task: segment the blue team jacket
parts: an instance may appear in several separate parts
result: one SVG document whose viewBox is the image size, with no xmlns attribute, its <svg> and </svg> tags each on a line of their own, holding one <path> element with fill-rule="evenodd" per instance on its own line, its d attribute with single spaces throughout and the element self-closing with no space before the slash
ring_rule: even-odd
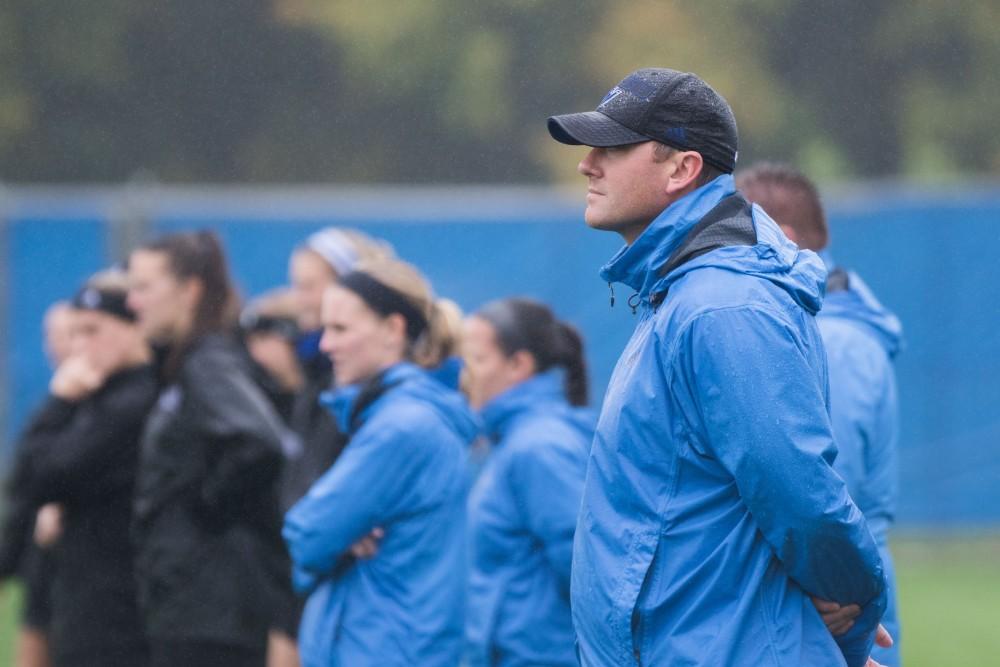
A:
<svg viewBox="0 0 1000 667">
<path fill-rule="evenodd" d="M 291 554 L 298 588 L 311 590 L 298 637 L 304 667 L 354 667 L 394 665 L 457 666 L 462 652 L 465 549 L 465 505 L 467 493 L 467 445 L 477 433 L 476 423 L 460 396 L 412 365 L 404 363 L 387 370 L 382 383 L 390 388 L 362 413 L 362 423 L 335 464 L 286 515 L 283 533 Z M 377 555 L 358 562 L 344 556 L 350 545 L 376 527 L 386 530 Z M 344 430 L 358 392 L 358 387 L 346 387 L 325 400 Z"/>
<path fill-rule="evenodd" d="M 898 318 L 880 303 L 860 277 L 853 273 L 839 272 L 844 280 L 830 281 L 822 309 L 817 319 L 829 360 L 832 425 L 839 452 L 834 467 L 844 479 L 853 498 L 864 515 L 880 549 L 888 585 L 888 606 L 882 622 L 896 641 L 890 649 L 874 648 L 872 655 L 880 663 L 890 667 L 900 665 L 900 629 L 896 611 L 894 569 L 888 546 L 887 533 L 894 517 L 898 486 L 897 472 L 898 408 L 893 359 L 902 347 L 902 328 Z"/>
<path fill-rule="evenodd" d="M 578 514 L 586 464 L 594 427 L 592 414 L 569 405 L 564 397 L 562 373 L 554 370 L 535 376 L 494 398 L 481 412 L 486 434 L 495 443 L 469 498 L 470 574 L 466 632 L 470 665 L 509 667 L 536 665 L 576 667 L 574 637 L 569 604 L 569 589 L 573 536 Z"/>
<path fill-rule="evenodd" d="M 725 174 L 671 205 L 630 245 L 622 249 L 601 272 L 604 279 L 633 287 L 639 302 L 636 327 L 609 384 L 590 457 L 574 547 L 571 600 L 583 665 L 755 666 L 864 665 L 885 606 L 885 585 L 878 551 L 862 515 L 831 465 L 836 453 L 829 420 L 827 362 L 814 315 L 820 308 L 826 271 L 816 254 L 796 248 L 758 206 L 751 209 L 735 192 L 732 177 Z M 864 606 L 862 615 L 848 634 L 835 642 L 809 599 L 809 594 Z M 723 240 L 730 229 L 751 239 L 743 245 Z"/>
</svg>

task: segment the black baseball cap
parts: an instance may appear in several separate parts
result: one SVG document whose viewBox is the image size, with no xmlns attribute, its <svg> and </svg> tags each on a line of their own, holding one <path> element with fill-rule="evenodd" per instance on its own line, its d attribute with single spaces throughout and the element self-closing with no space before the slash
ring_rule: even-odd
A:
<svg viewBox="0 0 1000 667">
<path fill-rule="evenodd" d="M 136 320 L 136 313 L 127 305 L 127 291 L 117 289 L 102 289 L 89 285 L 85 285 L 75 294 L 70 303 L 71 307 L 76 310 L 85 310 L 102 312 L 133 324 Z"/>
<path fill-rule="evenodd" d="M 734 115 L 726 100 L 697 75 L 664 68 L 644 68 L 631 73 L 607 93 L 594 111 L 553 116 L 548 119 L 548 130 L 555 140 L 565 144 L 604 147 L 632 144 L 654 140 L 678 149 L 700 152 L 704 161 L 728 174 L 735 170 L 738 148 L 738 134 Z"/>
</svg>

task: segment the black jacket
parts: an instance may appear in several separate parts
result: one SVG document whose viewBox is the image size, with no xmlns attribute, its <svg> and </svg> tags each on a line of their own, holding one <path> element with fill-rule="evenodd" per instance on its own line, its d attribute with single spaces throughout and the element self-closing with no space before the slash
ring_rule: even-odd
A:
<svg viewBox="0 0 1000 667">
<path fill-rule="evenodd" d="M 290 452 L 281 483 L 281 508 L 284 513 L 305 495 L 314 482 L 331 467 L 346 444 L 347 438 L 338 428 L 328 409 L 320 404 L 320 395 L 331 387 L 333 374 L 329 361 L 320 355 L 303 364 L 306 380 L 303 390 L 296 395 L 289 424 L 297 437 L 299 446 L 296 452 Z"/>
<path fill-rule="evenodd" d="M 277 582 L 281 579 L 282 545 L 280 538 L 276 483 L 280 471 L 282 426 L 272 407 L 252 379 L 245 354 L 233 338 L 212 334 L 198 339 L 187 351 L 175 377 L 164 385 L 144 433 L 134 512 L 140 602 L 151 639 L 163 641 L 208 641 L 261 649 L 265 646 Z"/>
<path fill-rule="evenodd" d="M 43 408 L 35 413 L 18 441 L 10 472 L 4 488 L 3 519 L 0 529 L 0 581 L 16 576 L 21 580 L 24 590 L 24 603 L 21 622 L 26 626 L 47 631 L 51 622 L 51 583 L 54 576 L 54 559 L 51 549 L 41 549 L 33 543 L 34 528 L 38 507 L 25 490 L 30 481 L 31 460 L 24 439 L 39 420 L 45 417 Z"/>
<path fill-rule="evenodd" d="M 21 440 L 29 462 L 22 489 L 33 507 L 55 501 L 63 506 L 63 533 L 54 549 L 55 575 L 52 585 L 52 621 L 49 638 L 56 660 L 70 665 L 73 656 L 98 653 L 116 647 L 142 647 L 145 641 L 138 615 L 129 526 L 140 438 L 146 417 L 156 400 L 157 383 L 151 366 L 141 366 L 112 375 L 97 392 L 76 403 L 50 397 Z"/>
<path fill-rule="evenodd" d="M 10 472 L 4 484 L 3 518 L 0 527 L 0 581 L 19 575 L 27 552 L 32 543 L 31 538 L 37 509 L 23 491 L 30 471 L 30 461 L 25 448 L 19 442 Z M 28 429 L 41 414 L 37 414 Z"/>
</svg>

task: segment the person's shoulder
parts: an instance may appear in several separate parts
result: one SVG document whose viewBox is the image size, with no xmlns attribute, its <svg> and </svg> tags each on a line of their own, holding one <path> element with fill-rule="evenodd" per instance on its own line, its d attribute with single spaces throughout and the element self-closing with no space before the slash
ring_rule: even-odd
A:
<svg viewBox="0 0 1000 667">
<path fill-rule="evenodd" d="M 350 439 L 347 450 L 366 453 L 370 456 L 389 457 L 395 460 L 430 462 L 443 462 L 444 453 L 455 451 L 459 446 L 453 430 L 448 428 L 447 422 L 438 415 L 432 405 L 405 396 L 384 397 Z"/>
<path fill-rule="evenodd" d="M 879 370 L 891 366 L 890 356 L 874 334 L 865 325 L 846 318 L 834 317 L 817 318 L 817 323 L 831 364 L 846 364 L 857 369 Z"/>
<path fill-rule="evenodd" d="M 243 348 L 235 335 L 219 332 L 215 332 L 200 335 L 189 343 L 189 358 L 224 357 L 235 357 L 240 355 Z"/>
<path fill-rule="evenodd" d="M 550 492 L 553 482 L 559 479 L 576 478 L 582 482 L 586 470 L 589 448 L 578 436 L 567 431 L 536 431 L 524 437 L 515 439 L 505 443 L 498 452 L 497 467 L 500 475 L 509 480 L 515 493 L 533 491 Z"/>
<path fill-rule="evenodd" d="M 570 428 L 569 418 L 570 412 L 565 402 L 552 400 L 538 402 L 528 407 L 522 412 L 513 424 L 512 432 L 520 436 L 531 433 L 544 435 L 549 433 L 562 432 Z"/>
<path fill-rule="evenodd" d="M 249 372 L 249 362 L 246 353 L 234 336 L 213 333 L 204 335 L 191 342 L 182 363 L 182 374 L 189 379 L 198 379 L 226 372 Z"/>
<path fill-rule="evenodd" d="M 562 460 L 569 456 L 585 454 L 590 439 L 576 426 L 568 421 L 568 417 L 562 410 L 530 410 L 518 420 L 504 439 L 503 448 L 510 458 L 520 462 Z"/>
<path fill-rule="evenodd" d="M 716 322 L 728 322 L 735 326 L 741 325 L 756 326 L 767 323 L 796 326 L 789 311 L 789 304 L 777 295 L 766 280 L 756 276 L 744 274 L 714 267 L 707 267 L 691 273 L 676 283 L 664 302 L 659 308 L 660 321 L 669 325 L 668 331 L 659 331 L 665 342 L 672 342 L 700 325 L 712 324 Z"/>
<path fill-rule="evenodd" d="M 362 429 L 365 435 L 372 436 L 376 435 L 381 439 L 403 441 L 411 440 L 444 428 L 432 404 L 428 401 L 404 392 L 390 390 L 376 402 Z"/>
<path fill-rule="evenodd" d="M 666 298 L 674 300 L 678 309 L 694 314 L 715 309 L 768 307 L 782 309 L 786 306 L 785 301 L 769 280 L 760 276 L 713 266 L 706 266 L 690 272 L 673 285 Z"/>
<path fill-rule="evenodd" d="M 515 419 L 503 439 L 503 449 L 513 453 L 531 452 L 554 441 L 558 440 L 558 435 L 563 426 L 559 419 L 553 415 L 537 410 L 526 410 Z"/>
<path fill-rule="evenodd" d="M 135 367 L 123 370 L 110 377 L 107 383 L 105 395 L 112 401 L 123 400 L 127 402 L 153 402 L 159 391 L 159 384 L 155 368 L 148 363 Z"/>
</svg>

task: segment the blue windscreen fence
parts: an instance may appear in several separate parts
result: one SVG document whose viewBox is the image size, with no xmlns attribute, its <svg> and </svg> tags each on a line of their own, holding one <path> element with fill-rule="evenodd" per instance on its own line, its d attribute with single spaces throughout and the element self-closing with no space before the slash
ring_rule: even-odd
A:
<svg viewBox="0 0 1000 667">
<path fill-rule="evenodd" d="M 310 233 L 328 225 L 352 226 L 391 242 L 399 255 L 424 270 L 440 296 L 451 298 L 467 311 L 493 299 L 517 294 L 542 300 L 580 328 L 586 339 L 594 399 L 598 403 L 617 357 L 634 325 L 626 287 L 616 286 L 615 306 L 611 308 L 609 286 L 598 279 L 597 270 L 621 246 L 618 237 L 584 227 L 580 194 L 531 188 L 388 189 L 132 188 L 114 189 L 15 188 L 4 191 L 0 203 L 0 318 L 3 352 L 0 362 L 0 409 L 3 420 L 3 459 L 8 459 L 29 413 L 44 397 L 50 373 L 41 346 L 41 319 L 49 303 L 69 297 L 88 275 L 121 259 L 139 241 L 165 232 L 211 228 L 221 235 L 241 291 L 248 297 L 285 283 L 289 253 Z M 906 331 L 906 346 L 897 363 L 902 418 L 900 524 L 912 526 L 994 526 L 1000 523 L 1000 306 L 1000 187 L 925 194 L 889 188 L 826 193 L 836 260 L 862 275 L 882 301 L 899 315 Z"/>
</svg>

